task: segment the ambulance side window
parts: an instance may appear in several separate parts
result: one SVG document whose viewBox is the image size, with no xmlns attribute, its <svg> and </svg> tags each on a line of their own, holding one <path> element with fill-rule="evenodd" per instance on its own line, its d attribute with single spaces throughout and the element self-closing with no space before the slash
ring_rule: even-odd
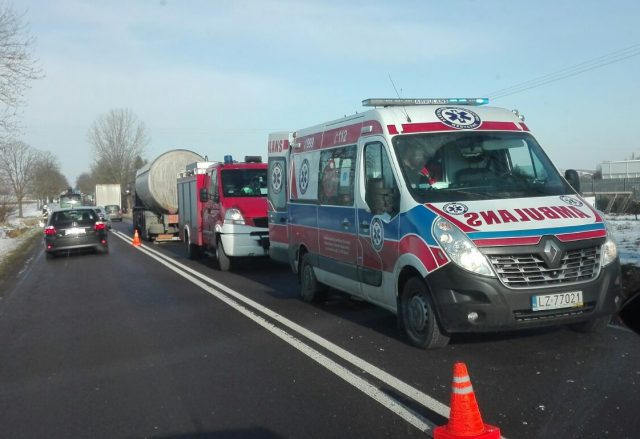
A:
<svg viewBox="0 0 640 439">
<path fill-rule="evenodd" d="M 381 142 L 376 142 L 365 145 L 364 156 L 365 178 L 365 201 L 373 214 L 378 214 L 387 213 L 393 216 L 399 212 L 399 193 L 397 183 L 393 174 L 386 150 Z"/>
<path fill-rule="evenodd" d="M 354 198 L 354 190 L 356 155 L 356 145 L 349 146 L 322 151 L 320 157 L 320 170 L 318 182 L 318 190 L 319 200 L 321 204 L 340 206 L 352 206 Z"/>
</svg>

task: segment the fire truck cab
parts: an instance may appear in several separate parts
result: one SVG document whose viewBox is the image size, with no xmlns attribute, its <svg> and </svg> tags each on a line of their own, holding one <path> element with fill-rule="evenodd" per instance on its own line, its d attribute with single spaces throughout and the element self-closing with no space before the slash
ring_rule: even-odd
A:
<svg viewBox="0 0 640 439">
<path fill-rule="evenodd" d="M 565 324 L 586 332 L 604 327 L 621 302 L 620 269 L 617 250 L 601 215 L 579 195 L 579 178 L 574 170 L 560 175 L 518 114 L 504 109 L 480 106 L 487 99 L 370 99 L 363 102 L 370 110 L 294 132 L 270 134 L 268 168 L 270 256 L 289 263 L 299 277 L 303 300 L 318 300 L 328 285 L 395 312 L 411 343 L 424 348 L 446 345 L 452 333 L 496 331 Z"/>
<path fill-rule="evenodd" d="M 235 260 L 242 257 L 263 257 L 268 255 L 269 244 L 267 222 L 267 167 L 258 156 L 247 156 L 244 163 L 235 162 L 231 156 L 225 156 L 224 162 L 199 162 L 188 166 L 178 180 L 178 200 L 180 213 L 180 237 L 185 244 L 190 258 L 196 258 L 203 253 L 211 254 L 217 259 L 219 270 L 226 271 L 231 269 Z"/>
</svg>

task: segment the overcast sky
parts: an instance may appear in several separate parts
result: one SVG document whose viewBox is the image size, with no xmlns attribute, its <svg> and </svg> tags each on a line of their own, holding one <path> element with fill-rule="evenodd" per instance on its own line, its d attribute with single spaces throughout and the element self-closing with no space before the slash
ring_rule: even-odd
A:
<svg viewBox="0 0 640 439">
<path fill-rule="evenodd" d="M 171 148 L 188 148 L 217 160 L 230 153 L 238 157 L 266 153 L 267 136 L 270 131 L 295 130 L 362 110 L 361 100 L 371 97 L 395 97 L 389 74 L 404 97 L 458 97 L 481 96 L 637 45 L 628 54 L 640 53 L 640 1 L 431 1 L 306 1 L 302 0 L 220 1 L 153 0 L 97 1 L 66 0 L 56 1 L 19 0 L 13 7 L 24 14 L 36 41 L 35 52 L 47 77 L 32 84 L 23 116 L 24 140 L 35 148 L 52 151 L 60 158 L 62 170 L 73 184 L 80 173 L 87 171 L 94 156 L 86 134 L 96 118 L 114 108 L 129 108 L 146 124 L 151 141 L 145 155 L 148 160 Z M 638 139 L 640 92 L 640 56 L 631 56 L 600 68 L 492 101 L 492 105 L 519 109 L 534 134 L 559 168 L 594 169 L 602 160 L 620 160 L 640 151 Z"/>
</svg>

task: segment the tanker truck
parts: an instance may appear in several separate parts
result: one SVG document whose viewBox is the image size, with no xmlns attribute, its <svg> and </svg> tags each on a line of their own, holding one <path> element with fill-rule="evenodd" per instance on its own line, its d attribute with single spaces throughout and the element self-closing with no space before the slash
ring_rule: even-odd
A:
<svg viewBox="0 0 640 439">
<path fill-rule="evenodd" d="M 150 241 L 164 241 L 179 240 L 179 217 L 177 195 L 177 178 L 179 174 L 188 164 L 205 160 L 199 154 L 185 149 L 175 149 L 164 153 L 137 171 L 135 183 L 135 204 L 133 208 L 133 228 L 138 231 L 142 239 Z"/>
</svg>

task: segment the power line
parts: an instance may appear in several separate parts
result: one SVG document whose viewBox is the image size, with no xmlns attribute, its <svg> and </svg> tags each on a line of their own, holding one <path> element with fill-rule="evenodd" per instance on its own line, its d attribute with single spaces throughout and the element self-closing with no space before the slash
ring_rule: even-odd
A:
<svg viewBox="0 0 640 439">
<path fill-rule="evenodd" d="M 617 50 L 613 52 L 580 63 L 537 78 L 531 79 L 515 85 L 486 94 L 490 99 L 496 99 L 518 93 L 550 83 L 570 77 L 611 64 L 622 61 L 635 56 L 640 55 L 640 44 L 636 44 L 626 48 Z"/>
</svg>

